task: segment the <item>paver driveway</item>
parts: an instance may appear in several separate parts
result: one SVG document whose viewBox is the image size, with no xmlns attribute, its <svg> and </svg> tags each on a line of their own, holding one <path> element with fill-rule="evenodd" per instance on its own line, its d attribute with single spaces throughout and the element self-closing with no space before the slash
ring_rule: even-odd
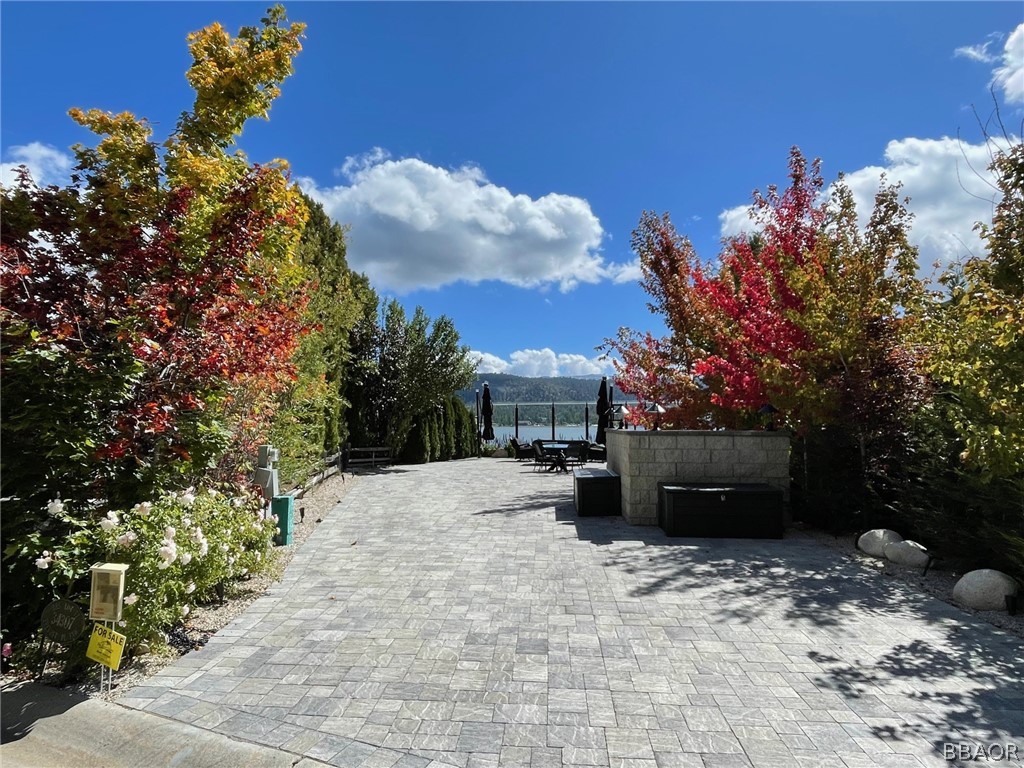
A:
<svg viewBox="0 0 1024 768">
<path fill-rule="evenodd" d="M 924 597 L 796 533 L 781 541 L 668 539 L 656 528 L 627 526 L 620 518 L 576 518 L 570 477 L 538 473 L 511 461 L 482 459 L 393 469 L 362 478 L 300 550 L 278 585 L 215 638 L 121 700 L 123 704 L 342 766 L 510 765 L 644 768 L 749 766 L 944 766 L 943 744 L 1024 746 L 1024 665 L 1019 640 L 939 601 Z"/>
</svg>

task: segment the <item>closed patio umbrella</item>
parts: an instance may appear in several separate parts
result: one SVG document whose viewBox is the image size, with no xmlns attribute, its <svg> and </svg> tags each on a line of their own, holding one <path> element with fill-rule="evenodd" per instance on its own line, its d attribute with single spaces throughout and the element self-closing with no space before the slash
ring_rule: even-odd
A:
<svg viewBox="0 0 1024 768">
<path fill-rule="evenodd" d="M 595 438 L 595 442 L 602 445 L 605 444 L 605 432 L 608 427 L 610 404 L 608 397 L 608 388 L 607 377 L 602 377 L 599 389 L 596 406 L 598 417 L 598 423 Z"/>
<path fill-rule="evenodd" d="M 483 431 L 482 436 L 484 441 L 491 441 L 495 440 L 495 435 L 492 422 L 493 414 L 493 408 L 489 386 L 485 381 L 482 401 Z"/>
</svg>

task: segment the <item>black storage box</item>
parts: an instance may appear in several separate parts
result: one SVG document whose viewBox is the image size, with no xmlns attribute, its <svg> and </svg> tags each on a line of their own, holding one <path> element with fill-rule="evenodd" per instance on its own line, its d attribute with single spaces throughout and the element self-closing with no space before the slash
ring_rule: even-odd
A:
<svg viewBox="0 0 1024 768">
<path fill-rule="evenodd" d="M 668 536 L 751 538 L 783 538 L 784 525 L 783 491 L 765 484 L 696 484 L 661 482 L 658 486 L 658 523 Z"/>
<path fill-rule="evenodd" d="M 621 501 L 620 476 L 611 470 L 602 469 L 576 468 L 573 472 L 574 478 L 574 505 L 579 516 L 621 515 Z"/>
</svg>

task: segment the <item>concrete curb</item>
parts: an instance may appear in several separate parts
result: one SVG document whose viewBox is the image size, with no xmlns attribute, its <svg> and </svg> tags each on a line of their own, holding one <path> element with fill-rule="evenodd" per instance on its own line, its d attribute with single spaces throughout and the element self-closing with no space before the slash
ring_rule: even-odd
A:
<svg viewBox="0 0 1024 768">
<path fill-rule="evenodd" d="M 327 764 L 290 752 L 235 739 L 160 716 L 30 682 L 18 682 L 0 688 L 0 712 L 2 716 L 0 763 L 6 768 L 128 768 L 148 767 L 227 768 L 233 766 L 252 768 L 320 768 Z"/>
</svg>

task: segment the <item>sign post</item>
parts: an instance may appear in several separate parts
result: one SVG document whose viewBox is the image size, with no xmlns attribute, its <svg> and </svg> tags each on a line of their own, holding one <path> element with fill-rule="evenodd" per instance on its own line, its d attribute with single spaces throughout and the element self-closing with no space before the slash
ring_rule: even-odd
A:
<svg viewBox="0 0 1024 768">
<path fill-rule="evenodd" d="M 129 565 L 118 563 L 96 563 L 91 567 L 92 583 L 89 618 L 104 622 L 95 624 L 86 655 L 90 659 L 100 664 L 100 689 L 102 693 L 105 683 L 108 693 L 112 688 L 113 672 L 119 668 L 126 637 L 113 629 L 115 624 L 122 617 L 125 576 Z"/>
<path fill-rule="evenodd" d="M 101 675 L 100 688 L 102 693 L 105 683 L 108 693 L 112 688 L 113 672 L 119 668 L 126 640 L 126 636 L 116 632 L 112 629 L 113 622 L 108 623 L 112 626 L 107 626 L 108 622 L 95 624 L 86 653 L 87 658 L 99 663 Z"/>
</svg>

